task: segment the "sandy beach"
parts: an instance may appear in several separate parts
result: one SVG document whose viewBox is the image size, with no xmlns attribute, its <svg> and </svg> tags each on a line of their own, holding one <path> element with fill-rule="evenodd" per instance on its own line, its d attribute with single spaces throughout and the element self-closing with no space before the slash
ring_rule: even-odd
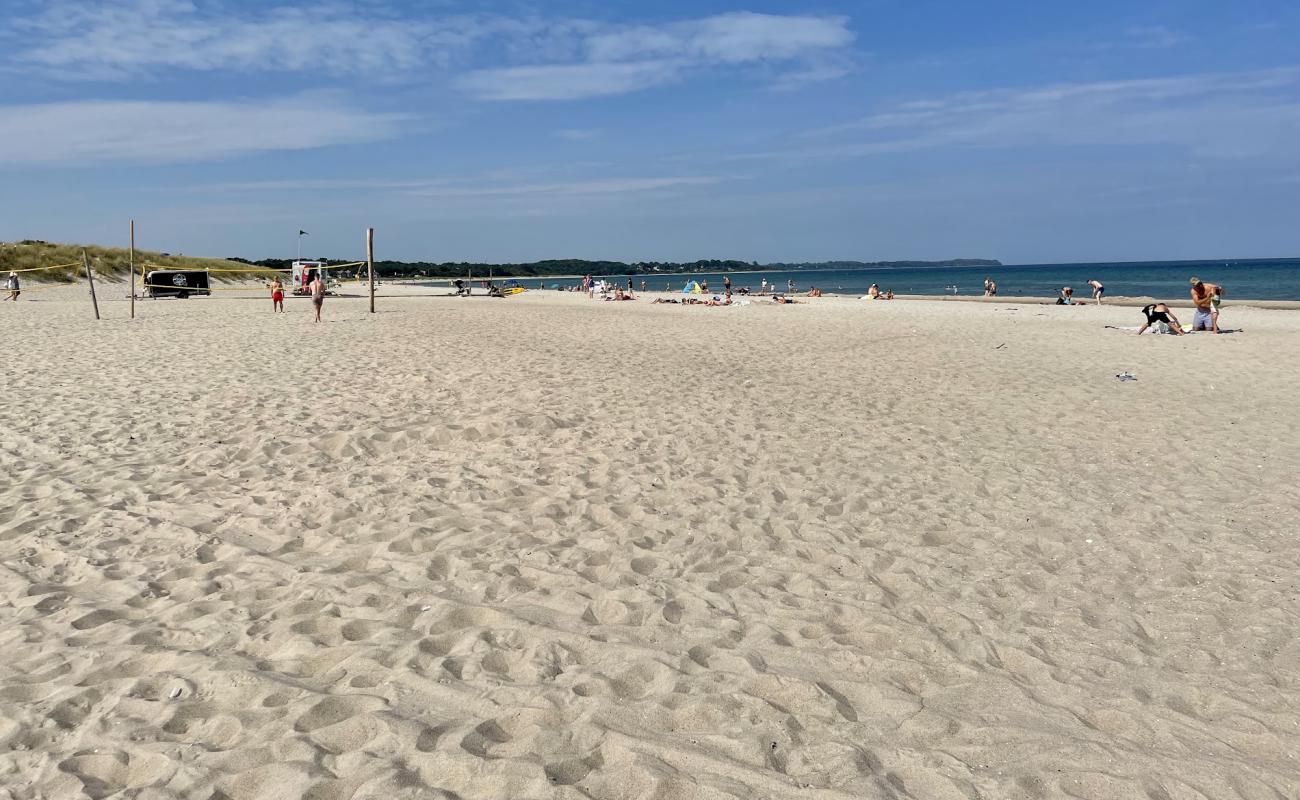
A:
<svg viewBox="0 0 1300 800">
<path fill-rule="evenodd" d="M 511 299 L 383 296 L 373 316 L 362 299 L 329 298 L 318 326 L 300 298 L 272 316 L 269 300 L 214 298 L 138 302 L 131 322 L 121 286 L 104 285 L 97 323 L 83 288 L 56 289 L 0 305 L 4 392 L 0 467 L 0 798 L 282 799 L 753 798 L 1271 800 L 1300 797 L 1300 310 L 1224 309 L 1231 335 L 1143 336 L 1106 328 L 1142 322 L 1134 308 L 823 298 L 799 305 L 713 308 L 594 302 L 576 294 L 528 293 Z"/>
</svg>

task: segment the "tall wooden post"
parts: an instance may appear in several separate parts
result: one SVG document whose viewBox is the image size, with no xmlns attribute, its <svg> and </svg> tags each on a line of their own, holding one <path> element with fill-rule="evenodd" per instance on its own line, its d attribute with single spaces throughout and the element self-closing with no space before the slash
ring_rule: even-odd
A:
<svg viewBox="0 0 1300 800">
<path fill-rule="evenodd" d="M 100 315 L 97 302 L 93 277 L 87 252 L 83 248 L 83 262 L 89 285 L 89 289 L 92 300 L 96 321 L 100 319 Z"/>
<path fill-rule="evenodd" d="M 374 228 L 367 228 L 367 257 L 369 292 L 369 310 L 371 314 L 375 313 L 375 293 L 374 270 L 374 257 L 373 250 Z"/>
<path fill-rule="evenodd" d="M 130 246 L 129 255 L 130 287 L 130 318 L 135 319 L 135 278 L 134 265 L 135 243 L 135 231 L 134 220 L 130 220 Z"/>
</svg>

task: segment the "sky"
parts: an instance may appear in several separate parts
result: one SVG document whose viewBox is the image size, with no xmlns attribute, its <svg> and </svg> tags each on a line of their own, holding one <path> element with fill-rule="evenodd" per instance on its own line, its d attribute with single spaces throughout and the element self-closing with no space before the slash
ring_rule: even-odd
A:
<svg viewBox="0 0 1300 800">
<path fill-rule="evenodd" d="M 1091 2 L 882 0 L 839 2 L 565 0 L 561 2 L 150 0 L 0 0 L 0 238 L 125 245 L 131 218 L 141 248 L 208 256 L 293 257 L 301 236 L 304 256 L 362 257 L 366 227 L 374 227 L 377 259 L 514 262 L 553 258 L 680 261 L 724 257 L 758 262 L 982 258 L 1024 263 L 1300 256 L 1300 4 L 1290 0 L 1095 0 Z"/>
</svg>

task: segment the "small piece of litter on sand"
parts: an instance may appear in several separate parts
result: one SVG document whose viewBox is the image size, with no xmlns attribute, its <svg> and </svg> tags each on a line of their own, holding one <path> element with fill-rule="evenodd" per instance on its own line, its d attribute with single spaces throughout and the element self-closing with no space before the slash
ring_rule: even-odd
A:
<svg viewBox="0 0 1300 800">
<path fill-rule="evenodd" d="M 182 689 L 178 687 L 172 690 L 169 695 L 170 699 L 175 699 L 179 697 L 182 693 Z"/>
<path fill-rule="evenodd" d="M 1128 372 L 1118 373 L 1115 377 L 1119 380 L 1122 381 L 1133 381 L 1137 380 L 1137 377 Z"/>
</svg>

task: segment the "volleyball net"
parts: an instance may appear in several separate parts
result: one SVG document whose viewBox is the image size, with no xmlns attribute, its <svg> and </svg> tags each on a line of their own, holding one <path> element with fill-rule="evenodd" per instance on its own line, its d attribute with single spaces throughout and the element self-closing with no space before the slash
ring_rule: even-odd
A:
<svg viewBox="0 0 1300 800">
<path fill-rule="evenodd" d="M 77 284 L 76 269 L 84 266 L 82 261 L 63 264 L 9 269 L 0 268 L 0 274 L 5 292 L 17 291 L 23 293 L 36 292 L 60 288 Z M 11 275 L 18 288 L 11 288 L 11 279 Z"/>
</svg>

